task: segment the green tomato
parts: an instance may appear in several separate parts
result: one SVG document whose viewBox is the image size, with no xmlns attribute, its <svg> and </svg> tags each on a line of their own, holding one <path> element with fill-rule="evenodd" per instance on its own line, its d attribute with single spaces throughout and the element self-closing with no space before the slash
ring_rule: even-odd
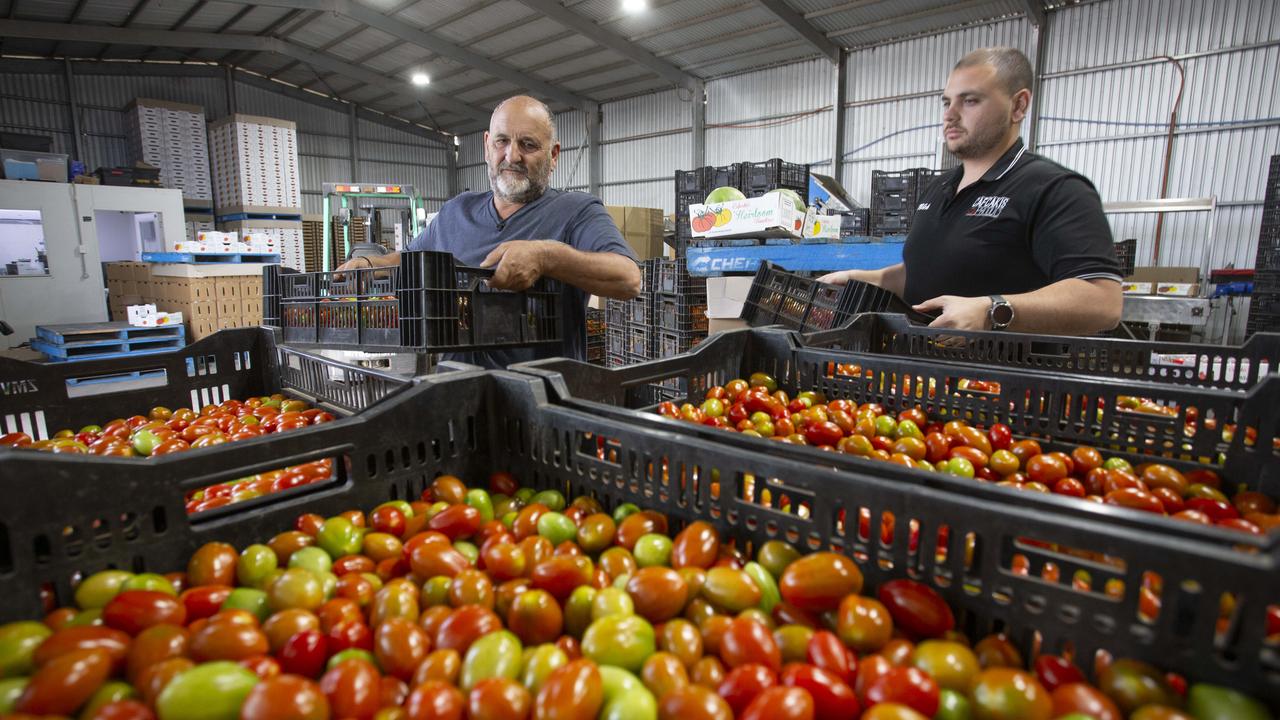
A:
<svg viewBox="0 0 1280 720">
<path fill-rule="evenodd" d="M 615 578 L 611 586 L 612 587 L 625 590 L 628 583 L 631 577 L 631 573 L 624 573 Z"/>
<path fill-rule="evenodd" d="M 501 522 L 507 529 L 511 529 L 513 527 L 514 523 L 518 516 L 518 511 L 510 511 L 503 514 L 501 518 Z"/>
<path fill-rule="evenodd" d="M 625 692 L 610 701 L 606 701 L 597 720 L 656 720 L 658 712 L 656 699 L 648 689 L 643 687 Z"/>
<path fill-rule="evenodd" d="M 437 501 L 428 507 L 427 511 L 425 513 L 426 518 L 429 520 L 441 512 L 449 507 L 449 504 L 443 501 Z"/>
<path fill-rule="evenodd" d="M 933 464 L 928 461 L 924 459 L 920 459 L 915 461 L 915 465 L 920 469 L 929 472 L 937 472 L 937 468 Z"/>
<path fill-rule="evenodd" d="M 897 422 L 892 416 L 885 414 L 877 417 L 874 421 L 874 429 L 876 434 L 887 437 L 894 437 L 898 426 Z"/>
<path fill-rule="evenodd" d="M 132 434 L 130 441 L 135 452 L 143 456 L 150 456 L 156 447 L 160 445 L 163 441 L 150 430 L 141 430 Z"/>
<path fill-rule="evenodd" d="M 1228 688 L 1198 682 L 1189 689 L 1187 709 L 1196 720 L 1266 720 L 1271 717 L 1265 706 L 1256 700 Z"/>
<path fill-rule="evenodd" d="M 80 627 L 99 626 L 104 624 L 102 618 L 103 608 L 92 608 L 94 609 L 84 610 L 78 613 L 69 620 L 66 624 L 67 627 Z"/>
<path fill-rule="evenodd" d="M 1130 462 L 1120 457 L 1112 457 L 1105 460 L 1103 467 L 1109 470 L 1120 470 L 1131 473 L 1133 472 L 1133 468 Z"/>
<path fill-rule="evenodd" d="M 0 680 L 0 714 L 13 713 L 14 707 L 29 681 L 28 677 L 16 677 Z"/>
<path fill-rule="evenodd" d="M 276 554 L 268 546 L 261 544 L 254 544 L 245 548 L 238 558 L 236 571 L 239 584 L 243 586 L 261 588 L 263 582 L 278 566 L 278 560 Z M 290 559 L 291 567 L 293 558 L 299 553 L 295 553 Z"/>
<path fill-rule="evenodd" d="M 568 657 L 560 648 L 548 643 L 533 648 L 524 654 L 523 663 L 520 675 L 520 682 L 535 697 L 541 689 L 549 675 L 556 669 L 568 663 Z"/>
<path fill-rule="evenodd" d="M 592 611 L 594 599 L 598 592 L 594 587 L 583 585 L 574 589 L 564 604 L 564 623 L 565 633 L 576 638 L 581 638 L 592 621 Z"/>
<path fill-rule="evenodd" d="M 76 605 L 82 609 L 102 608 L 120 592 L 124 583 L 133 577 L 133 573 L 120 570 L 105 570 L 96 573 L 83 580 L 75 589 L 74 597 Z"/>
<path fill-rule="evenodd" d="M 754 562 L 747 562 L 743 569 L 749 575 L 761 592 L 761 599 L 758 607 L 767 614 L 771 614 L 773 609 L 781 600 L 780 591 L 772 574 L 761 564 Z"/>
<path fill-rule="evenodd" d="M 582 655 L 600 665 L 611 665 L 639 673 L 645 660 L 655 652 L 655 634 L 653 628 L 645 619 L 635 615 L 611 615 L 595 621 L 588 627 L 581 644 Z"/>
<path fill-rule="evenodd" d="M 560 512 L 565 508 L 566 502 L 563 494 L 556 490 L 545 490 L 535 494 L 530 502 L 535 503 L 541 503 L 545 505 L 553 512 Z"/>
<path fill-rule="evenodd" d="M 458 540 L 453 543 L 454 549 L 461 553 L 473 566 L 477 563 L 480 553 L 478 547 L 469 541 L 462 540 Z"/>
<path fill-rule="evenodd" d="M 706 417 L 721 417 L 725 411 L 723 402 L 716 398 L 706 398 L 701 405 L 701 409 Z"/>
<path fill-rule="evenodd" d="M 897 424 L 894 437 L 898 439 L 906 437 L 910 437 L 923 440 L 924 436 L 917 424 L 911 420 L 903 420 Z"/>
<path fill-rule="evenodd" d="M 318 577 L 331 571 L 333 560 L 329 553 L 318 547 L 310 546 L 299 549 L 290 556 L 288 563 L 288 568 L 300 568 L 311 572 Z"/>
<path fill-rule="evenodd" d="M 634 503 L 627 502 L 621 504 L 613 511 L 612 516 L 616 524 L 620 524 L 627 517 L 635 513 L 640 512 L 640 508 Z"/>
<path fill-rule="evenodd" d="M 938 710 L 932 720 L 970 720 L 972 716 L 972 710 L 969 700 L 964 695 L 953 690 L 943 688 L 940 692 Z M 1061 720 L 1067 720 L 1073 716 L 1064 716 Z"/>
<path fill-rule="evenodd" d="M 637 540 L 633 549 L 633 554 L 637 564 L 640 568 L 655 566 L 669 566 L 673 544 L 672 539 L 663 534 L 651 533 L 642 536 Z"/>
<path fill-rule="evenodd" d="M 317 536 L 317 545 L 334 559 L 347 555 L 359 554 L 362 548 L 363 536 L 359 529 L 346 518 L 339 516 L 327 519 L 323 524 Z"/>
<path fill-rule="evenodd" d="M 348 648 L 337 653 L 330 657 L 326 665 L 326 670 L 332 669 L 343 661 L 350 660 L 361 660 L 367 662 L 374 667 L 378 669 L 378 664 L 375 656 L 371 653 L 365 650 L 357 648 Z"/>
<path fill-rule="evenodd" d="M 321 578 L 314 573 L 301 568 L 290 568 L 272 583 L 267 592 L 268 603 L 273 611 L 288 609 L 302 609 L 312 611 L 320 607 L 324 601 L 324 587 Z"/>
<path fill-rule="evenodd" d="M 597 592 L 592 602 L 591 609 L 591 618 L 593 622 L 610 615 L 629 615 L 634 614 L 634 602 L 626 590 L 614 587 L 608 587 Z"/>
<path fill-rule="evenodd" d="M 522 663 L 522 644 L 511 631 L 501 630 L 486 634 L 471 644 L 461 665 L 459 685 L 464 691 L 468 691 L 480 680 L 497 677 L 503 677 L 514 680 L 519 677 Z"/>
<path fill-rule="evenodd" d="M 262 406 L 274 408 L 278 409 L 282 406 L 282 401 L 267 396 L 262 399 Z"/>
<path fill-rule="evenodd" d="M 43 623 L 34 621 L 18 621 L 0 626 L 0 678 L 6 678 L 29 675 L 34 669 L 34 652 L 43 641 L 52 634 L 52 630 Z"/>
<path fill-rule="evenodd" d="M 775 578 L 780 578 L 787 566 L 801 556 L 798 550 L 785 541 L 779 540 L 770 540 L 762 544 L 757 554 L 757 562 L 767 570 Z"/>
<path fill-rule="evenodd" d="M 412 507 L 407 501 L 399 500 L 392 500 L 380 504 L 377 508 L 386 507 L 391 507 L 397 510 L 399 510 L 406 519 L 412 518 L 415 515 Z"/>
<path fill-rule="evenodd" d="M 486 523 L 494 519 L 494 506 L 493 501 L 488 492 L 484 489 L 476 488 L 467 491 L 464 501 L 466 504 L 477 509 L 480 513 L 482 523 Z"/>
<path fill-rule="evenodd" d="M 944 472 L 953 475 L 970 479 L 974 478 L 975 470 L 971 461 L 963 457 L 953 457 L 948 460 L 945 465 Z"/>
<path fill-rule="evenodd" d="M 777 381 L 771 376 L 762 372 L 756 372 L 749 376 L 748 382 L 751 387 L 764 387 L 769 393 L 773 393 L 777 391 L 778 387 Z"/>
<path fill-rule="evenodd" d="M 755 431 L 762 437 L 773 437 L 776 433 L 776 428 L 772 420 L 767 419 L 765 420 L 754 424 Z"/>
<path fill-rule="evenodd" d="M 155 703 L 159 720 L 238 720 L 241 707 L 245 699 L 259 680 L 254 673 L 234 662 L 218 661 L 201 664 L 176 676 L 159 695 Z"/>
<path fill-rule="evenodd" d="M 117 681 L 108 681 L 99 687 L 86 703 L 80 714 L 81 719 L 90 720 L 102 706 L 120 700 L 136 698 L 136 690 L 128 683 Z"/>
<path fill-rule="evenodd" d="M 446 576 L 435 576 L 423 584 L 420 596 L 420 605 L 425 608 L 448 604 L 448 593 L 453 579 Z"/>
<path fill-rule="evenodd" d="M 551 542 L 552 546 L 557 546 L 563 542 L 574 539 L 577 533 L 577 527 L 571 519 L 558 512 L 553 511 L 544 513 L 538 518 L 537 525 L 538 534 Z"/>
<path fill-rule="evenodd" d="M 232 590 L 219 609 L 234 609 L 245 610 L 256 616 L 260 623 L 266 621 L 271 615 L 267 591 L 255 588 L 239 587 Z"/>
<path fill-rule="evenodd" d="M 141 573 L 133 576 L 125 581 L 120 587 L 121 592 L 128 590 L 145 590 L 161 592 L 177 597 L 177 593 L 171 582 L 163 576 L 155 573 Z"/>
<path fill-rule="evenodd" d="M 514 497 L 522 503 L 527 505 L 537 492 L 534 489 L 527 487 L 521 487 L 515 492 Z"/>
<path fill-rule="evenodd" d="M 638 689 L 644 689 L 645 687 L 640 679 L 630 672 L 618 667 L 603 665 L 598 667 L 602 682 L 603 704 L 607 705 L 611 701 L 628 692 Z"/>
</svg>

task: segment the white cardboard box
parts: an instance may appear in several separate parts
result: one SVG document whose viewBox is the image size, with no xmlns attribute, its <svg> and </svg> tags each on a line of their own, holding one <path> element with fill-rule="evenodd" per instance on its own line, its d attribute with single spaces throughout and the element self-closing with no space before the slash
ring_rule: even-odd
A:
<svg viewBox="0 0 1280 720">
<path fill-rule="evenodd" d="M 752 283 L 754 276 L 743 277 L 713 277 L 707 279 L 707 307 L 706 314 L 709 319 L 736 319 L 740 317 Z"/>
<path fill-rule="evenodd" d="M 802 235 L 807 238 L 841 239 L 841 215 L 819 215 L 814 208 L 809 208 L 806 213 Z"/>
<path fill-rule="evenodd" d="M 805 208 L 797 208 L 792 199 L 781 193 L 769 193 L 761 197 L 710 204 L 690 204 L 689 209 L 690 224 L 693 237 L 704 238 L 724 238 L 745 237 L 754 238 L 785 237 L 800 238 L 805 218 Z"/>
</svg>

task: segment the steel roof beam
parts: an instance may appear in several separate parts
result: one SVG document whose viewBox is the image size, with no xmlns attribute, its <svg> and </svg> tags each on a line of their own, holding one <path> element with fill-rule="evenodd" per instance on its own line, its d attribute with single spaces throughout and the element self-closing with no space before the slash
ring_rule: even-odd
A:
<svg viewBox="0 0 1280 720">
<path fill-rule="evenodd" d="M 445 94 L 414 86 L 398 79 L 389 78 L 341 60 L 277 38 L 246 35 L 71 25 L 55 23 L 5 20 L 0 22 L 0 36 L 34 39 L 94 42 L 112 44 L 174 47 L 185 48 L 190 47 L 275 53 L 298 60 L 313 67 L 339 73 L 371 85 L 412 97 L 419 93 L 430 94 L 458 110 L 464 115 L 487 123 L 490 115 L 488 110 L 467 104 Z"/>
<path fill-rule="evenodd" d="M 622 55 L 673 83 L 694 90 L 699 79 L 671 63 L 661 59 L 649 51 L 622 36 L 605 29 L 590 19 L 566 8 L 556 0 L 518 0 L 523 4 L 542 13 L 553 20 Z"/>
<path fill-rule="evenodd" d="M 804 16 L 790 7 L 784 0 L 757 0 L 760 4 L 834 64 L 839 64 L 841 56 L 840 48 L 806 20 Z M 1036 0 L 1025 0 L 1030 3 Z"/>
<path fill-rule="evenodd" d="M 528 89 L 532 92 L 572 105 L 585 108 L 594 103 L 591 99 L 574 93 L 516 69 L 496 62 L 484 56 L 442 38 L 417 29 L 404 22 L 382 14 L 376 10 L 351 0 L 259 0 L 259 4 L 280 7 L 318 9 L 337 13 L 398 38 L 414 44 L 443 56 L 450 57 L 496 77 Z"/>
<path fill-rule="evenodd" d="M 856 26 L 825 33 L 828 38 L 835 38 L 863 31 L 897 24 L 949 12 L 964 10 L 990 3 L 990 0 L 965 0 L 946 5 L 903 15 L 890 17 Z"/>
<path fill-rule="evenodd" d="M 1047 22 L 1047 17 L 1046 12 L 1041 0 L 1022 0 L 1028 19 L 1035 28 L 1043 28 Z"/>
</svg>

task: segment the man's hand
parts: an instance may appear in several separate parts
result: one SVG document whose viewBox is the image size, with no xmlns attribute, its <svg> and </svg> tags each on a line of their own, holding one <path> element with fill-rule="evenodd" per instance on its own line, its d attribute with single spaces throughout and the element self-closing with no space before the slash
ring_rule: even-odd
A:
<svg viewBox="0 0 1280 720">
<path fill-rule="evenodd" d="M 873 282 L 870 278 L 871 273 L 867 271 L 857 270 L 847 270 L 830 273 L 817 278 L 818 282 L 842 286 L 853 280 L 864 282 Z"/>
<path fill-rule="evenodd" d="M 374 267 L 372 260 L 367 256 L 356 256 L 334 268 L 334 272 L 338 272 L 346 270 L 357 270 L 368 269 Z M 335 274 L 332 279 L 337 282 L 342 282 L 346 279 L 344 274 Z"/>
<path fill-rule="evenodd" d="M 521 292 L 529 288 L 547 272 L 547 260 L 550 250 L 547 244 L 555 241 L 531 240 L 518 240 L 503 243 L 493 250 L 481 263 L 482 268 L 495 267 L 494 276 L 488 281 L 491 287 L 498 289 Z"/>
<path fill-rule="evenodd" d="M 952 328 L 963 330 L 988 330 L 988 314 L 991 307 L 990 297 L 966 297 L 943 295 L 926 301 L 914 306 L 913 309 L 919 312 L 941 311 L 937 318 L 930 323 L 930 327 Z"/>
</svg>

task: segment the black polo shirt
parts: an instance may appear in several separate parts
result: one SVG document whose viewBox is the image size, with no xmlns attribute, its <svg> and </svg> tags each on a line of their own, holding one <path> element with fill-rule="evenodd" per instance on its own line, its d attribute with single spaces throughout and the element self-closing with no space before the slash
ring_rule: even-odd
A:
<svg viewBox="0 0 1280 720">
<path fill-rule="evenodd" d="M 969 297 L 1030 292 L 1064 279 L 1121 278 L 1121 270 L 1113 248 L 1113 237 L 1096 190 L 1087 178 L 1026 150 L 1020 138 L 981 179 L 956 193 L 964 172 L 962 166 L 941 177 L 921 196 L 903 252 L 906 273 L 904 299 L 913 305 L 944 294 Z"/>
</svg>

